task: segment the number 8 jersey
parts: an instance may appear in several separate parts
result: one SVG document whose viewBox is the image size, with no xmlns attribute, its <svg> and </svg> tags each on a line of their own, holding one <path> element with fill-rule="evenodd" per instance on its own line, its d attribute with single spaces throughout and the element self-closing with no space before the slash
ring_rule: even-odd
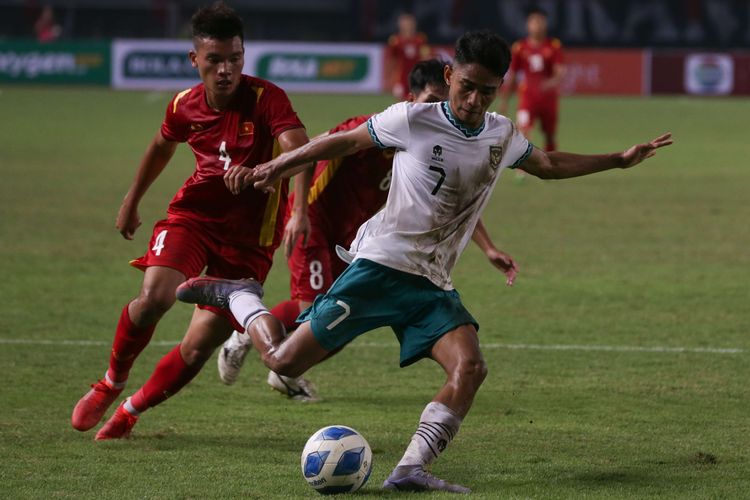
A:
<svg viewBox="0 0 750 500">
<path fill-rule="evenodd" d="M 494 113 L 486 113 L 484 121 L 478 129 L 469 129 L 454 117 L 447 102 L 427 104 L 401 102 L 368 119 L 367 126 L 373 140 L 380 148 L 395 147 L 392 181 L 385 207 L 361 226 L 350 249 L 355 259 L 364 258 L 401 271 L 424 276 L 442 289 L 449 290 L 453 288 L 450 275 L 456 261 L 468 242 L 503 168 L 519 166 L 531 154 L 532 146 L 508 118 Z"/>
<path fill-rule="evenodd" d="M 187 142 L 196 158 L 196 169 L 174 197 L 168 208 L 169 220 L 188 219 L 199 224 L 217 241 L 232 245 L 269 247 L 275 248 L 280 240 L 287 193 L 287 182 L 277 187 L 275 193 L 267 194 L 249 187 L 238 195 L 232 195 L 224 184 L 223 176 L 230 166 L 239 165 L 250 167 L 269 161 L 281 152 L 276 137 L 286 130 L 303 127 L 284 91 L 271 83 L 261 79 L 243 75 L 233 100 L 226 110 L 217 111 L 207 105 L 203 83 L 177 94 L 169 104 L 161 130 L 163 137 L 170 141 Z"/>
</svg>

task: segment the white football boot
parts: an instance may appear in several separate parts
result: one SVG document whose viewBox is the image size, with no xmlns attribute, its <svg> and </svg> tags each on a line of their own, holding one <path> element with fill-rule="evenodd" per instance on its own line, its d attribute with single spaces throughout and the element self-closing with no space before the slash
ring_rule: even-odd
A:
<svg viewBox="0 0 750 500">
<path fill-rule="evenodd" d="M 294 400 L 311 403 L 320 401 L 317 389 L 313 383 L 302 377 L 292 378 L 280 375 L 270 370 L 267 381 L 267 383 L 275 390 Z"/>
<path fill-rule="evenodd" d="M 223 345 L 220 350 L 218 357 L 218 370 L 220 378 L 224 384 L 233 385 L 237 380 L 246 356 L 253 346 L 249 335 L 234 331 L 230 337 Z"/>
</svg>

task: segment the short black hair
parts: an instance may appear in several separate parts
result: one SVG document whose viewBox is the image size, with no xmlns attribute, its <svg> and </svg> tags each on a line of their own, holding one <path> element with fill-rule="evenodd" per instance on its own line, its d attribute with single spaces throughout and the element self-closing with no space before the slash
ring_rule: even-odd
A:
<svg viewBox="0 0 750 500">
<path fill-rule="evenodd" d="M 225 40 L 233 38 L 237 36 L 244 41 L 244 24 L 237 12 L 222 1 L 217 1 L 210 5 L 202 7 L 196 11 L 191 20 L 192 38 L 211 38 L 221 40 Z"/>
<path fill-rule="evenodd" d="M 532 7 L 526 10 L 526 16 L 527 18 L 533 15 L 540 15 L 546 18 L 548 18 L 548 12 L 543 9 L 539 7 Z"/>
<path fill-rule="evenodd" d="M 489 30 L 481 30 L 467 32 L 457 40 L 455 48 L 455 61 L 460 64 L 468 64 L 477 63 L 489 70 L 494 74 L 503 77 L 506 73 L 510 65 L 511 55 L 510 48 L 507 42 L 497 34 Z"/>
<path fill-rule="evenodd" d="M 431 84 L 440 87 L 448 87 L 444 75 L 444 68 L 448 63 L 436 58 L 417 62 L 411 70 L 408 77 L 409 81 L 409 91 L 415 96 L 425 90 L 426 86 Z"/>
</svg>

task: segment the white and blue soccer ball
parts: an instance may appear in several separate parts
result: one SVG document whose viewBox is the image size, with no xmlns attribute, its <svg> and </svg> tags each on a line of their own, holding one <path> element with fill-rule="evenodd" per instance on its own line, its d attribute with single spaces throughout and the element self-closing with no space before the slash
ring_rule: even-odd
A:
<svg viewBox="0 0 750 500">
<path fill-rule="evenodd" d="M 334 425 L 320 429 L 311 436 L 304 447 L 301 458 L 301 466 L 303 475 L 308 484 L 321 494 L 332 494 L 350 492 L 354 492 L 363 486 L 369 478 L 372 468 L 372 453 L 369 445 L 362 435 L 352 428 L 341 425 Z"/>
</svg>

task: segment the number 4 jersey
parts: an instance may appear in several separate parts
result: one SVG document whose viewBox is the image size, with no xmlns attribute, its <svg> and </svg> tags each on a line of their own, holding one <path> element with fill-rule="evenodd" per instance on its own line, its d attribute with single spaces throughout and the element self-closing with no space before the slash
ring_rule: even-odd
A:
<svg viewBox="0 0 750 500">
<path fill-rule="evenodd" d="M 232 195 L 225 185 L 223 177 L 229 167 L 236 165 L 251 167 L 268 161 L 281 152 L 276 137 L 286 130 L 303 127 L 283 90 L 265 80 L 243 75 L 235 95 L 228 108 L 219 112 L 207 105 L 204 86 L 200 84 L 177 94 L 169 104 L 161 130 L 163 137 L 170 141 L 187 142 L 196 158 L 196 169 L 171 201 L 168 210 L 170 220 L 186 219 L 198 223 L 216 240 L 230 245 L 276 247 L 280 240 L 287 193 L 287 182 L 281 183 L 271 195 L 249 187 L 238 195 Z"/>
<path fill-rule="evenodd" d="M 365 258 L 401 271 L 424 276 L 441 288 L 448 290 L 453 288 L 450 275 L 458 257 L 465 247 L 488 200 L 501 171 L 505 168 L 518 166 L 531 154 L 532 146 L 507 117 L 486 112 L 483 124 L 477 129 L 468 129 L 453 116 L 448 103 L 418 104 L 404 102 L 396 104 L 369 119 L 368 128 L 373 141 L 382 148 L 396 148 L 393 164 L 391 188 L 384 208 L 361 226 L 350 250 L 358 258 Z"/>
</svg>

